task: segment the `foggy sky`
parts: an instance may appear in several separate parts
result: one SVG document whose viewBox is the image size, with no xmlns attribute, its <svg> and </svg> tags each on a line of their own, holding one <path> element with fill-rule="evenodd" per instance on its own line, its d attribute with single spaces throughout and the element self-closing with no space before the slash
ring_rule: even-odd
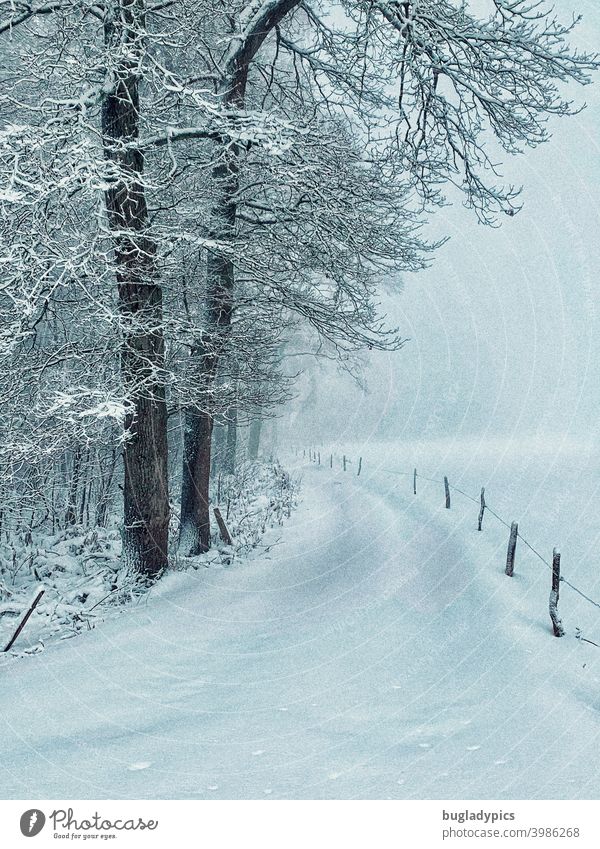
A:
<svg viewBox="0 0 600 849">
<path fill-rule="evenodd" d="M 320 393 L 315 409 L 305 408 L 294 425 L 297 437 L 339 441 L 354 438 L 456 438 L 499 434 L 518 438 L 526 434 L 556 434 L 575 439 L 597 438 L 600 403 L 600 335 L 599 331 L 600 213 L 600 73 L 591 87 L 572 89 L 578 103 L 587 102 L 587 109 L 578 116 L 551 121 L 552 140 L 517 157 L 503 156 L 503 174 L 508 182 L 524 186 L 521 212 L 513 218 L 504 217 L 498 230 L 479 225 L 473 212 L 461 208 L 460 201 L 437 212 L 430 233 L 450 236 L 450 241 L 437 252 L 431 269 L 405 277 L 403 293 L 384 301 L 391 318 L 411 341 L 398 353 L 369 355 L 368 395 L 353 387 L 347 379 L 330 377 Z M 569 0 L 560 4 L 559 15 L 565 21 L 571 8 L 585 14 L 572 39 L 572 44 L 590 52 L 600 47 L 600 11 L 595 0 Z"/>
</svg>

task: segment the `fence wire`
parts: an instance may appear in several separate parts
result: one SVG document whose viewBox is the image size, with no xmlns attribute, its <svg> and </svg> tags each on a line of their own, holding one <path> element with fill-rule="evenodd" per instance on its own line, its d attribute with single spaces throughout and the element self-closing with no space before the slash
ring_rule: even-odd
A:
<svg viewBox="0 0 600 849">
<path fill-rule="evenodd" d="M 393 470 L 379 468 L 378 471 L 401 476 L 415 477 L 416 472 L 416 478 L 443 486 L 445 481 L 419 474 L 416 470 L 409 471 Z M 571 582 L 561 575 L 560 581 L 596 608 L 600 609 L 600 603 L 596 601 Z M 552 564 L 518 531 L 517 536 L 530 551 L 552 572 Z M 448 482 L 448 487 L 477 505 L 481 503 L 480 498 L 473 497 L 455 485 Z M 494 510 L 486 501 L 485 508 L 498 521 L 507 528 L 511 529 L 511 523 L 507 521 Z M 597 646 L 593 641 L 580 639 Z M 346 454 L 346 463 L 352 462 Z M 312 461 L 316 460 L 316 456 L 313 451 Z M 338 459 L 339 455 L 332 455 Z M 312 457 L 309 450 L 309 459 Z M 361 470 L 364 463 L 361 462 Z"/>
</svg>

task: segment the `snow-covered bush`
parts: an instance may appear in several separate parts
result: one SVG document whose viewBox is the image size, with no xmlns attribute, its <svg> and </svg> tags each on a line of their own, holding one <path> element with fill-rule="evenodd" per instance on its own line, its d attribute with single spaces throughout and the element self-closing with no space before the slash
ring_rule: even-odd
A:
<svg viewBox="0 0 600 849">
<path fill-rule="evenodd" d="M 26 527 L 5 534 L 0 546 L 0 652 L 6 647 L 39 588 L 44 590 L 44 595 L 16 643 L 5 657 L 41 651 L 49 641 L 69 638 L 94 627 L 101 620 L 122 610 L 128 603 L 143 598 L 149 589 L 140 576 L 133 573 L 121 560 L 121 530 L 114 520 L 105 527 L 86 528 L 80 525 L 68 525 L 54 534 L 43 528 L 33 529 Z M 213 487 L 213 506 L 219 506 L 232 539 L 232 546 L 220 540 L 217 524 L 213 527 L 213 546 L 209 552 L 196 558 L 178 558 L 174 549 L 171 553 L 169 568 L 182 569 L 232 565 L 234 561 L 260 545 L 266 530 L 282 523 L 298 502 L 298 484 L 278 463 L 241 465 L 236 475 L 218 478 Z M 178 515 L 174 511 L 172 540 L 177 538 Z"/>
<path fill-rule="evenodd" d="M 235 475 L 220 475 L 212 486 L 212 506 L 219 508 L 232 539 L 232 546 L 228 545 L 221 539 L 218 526 L 215 522 L 212 529 L 212 549 L 205 554 L 194 558 L 176 557 L 174 551 L 172 560 L 184 569 L 191 563 L 196 565 L 214 562 L 231 563 L 236 556 L 242 555 L 259 546 L 266 531 L 277 525 L 282 525 L 285 518 L 290 516 L 292 509 L 298 504 L 299 481 L 291 477 L 279 463 L 253 463 L 238 464 Z M 177 516 L 173 517 L 175 533 L 170 534 L 173 540 L 177 539 Z"/>
</svg>

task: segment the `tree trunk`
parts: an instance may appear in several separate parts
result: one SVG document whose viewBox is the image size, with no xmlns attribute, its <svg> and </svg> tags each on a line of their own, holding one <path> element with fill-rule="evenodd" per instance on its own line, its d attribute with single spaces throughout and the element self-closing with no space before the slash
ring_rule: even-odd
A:
<svg viewBox="0 0 600 849">
<path fill-rule="evenodd" d="M 236 463 L 238 427 L 238 416 L 237 399 L 239 388 L 239 364 L 236 359 L 232 364 L 232 376 L 234 387 L 234 399 L 233 404 L 229 407 L 227 415 L 227 432 L 224 471 L 226 475 L 232 475 L 235 473 Z"/>
<path fill-rule="evenodd" d="M 209 487 L 210 477 L 210 449 L 213 419 L 209 413 L 197 413 L 187 410 L 185 422 L 184 450 L 179 551 L 186 556 L 194 556 L 208 550 L 210 545 Z"/>
<path fill-rule="evenodd" d="M 224 470 L 226 474 L 231 475 L 235 473 L 237 447 L 237 406 L 234 406 L 229 409 L 228 415 L 227 434 L 225 458 Z"/>
<path fill-rule="evenodd" d="M 211 476 L 214 478 L 218 472 L 219 468 L 222 463 L 226 439 L 226 429 L 223 423 L 216 419 L 213 426 L 212 438 L 211 461 Z"/>
<path fill-rule="evenodd" d="M 98 455 L 98 466 L 100 482 L 100 489 L 96 506 L 96 511 L 95 524 L 101 527 L 106 527 L 107 521 L 109 502 L 110 502 L 113 479 L 117 463 L 117 450 L 113 447 L 111 454 L 110 464 L 106 472 Z"/>
<path fill-rule="evenodd" d="M 211 443 L 213 427 L 213 411 L 190 407 L 185 414 L 185 419 L 179 550 L 183 556 L 195 556 L 210 549 L 210 499 L 209 492 L 211 461 Z M 233 263 L 219 252 L 209 254 L 207 265 L 207 291 L 206 330 L 199 343 L 192 351 L 191 356 L 196 360 L 201 385 L 204 390 L 204 398 L 199 399 L 200 404 L 206 403 L 214 383 L 220 354 L 224 344 L 224 337 L 231 323 L 234 273 Z M 228 222 L 235 221 L 235 205 L 233 201 L 224 211 Z M 220 230 L 220 237 L 224 238 L 232 225 L 228 223 L 226 231 Z M 214 170 L 219 172 L 222 180 L 224 166 L 219 166 Z"/>
<path fill-rule="evenodd" d="M 169 515 L 167 460 L 167 415 L 164 375 L 164 349 L 162 303 L 162 291 L 157 279 L 155 243 L 148 234 L 148 215 L 143 178 L 143 154 L 133 146 L 139 134 L 139 78 L 144 50 L 145 10 L 142 0 L 121 0 L 112 19 L 105 24 L 105 43 L 116 59 L 111 88 L 102 105 L 102 128 L 106 158 L 116 165 L 111 187 L 106 191 L 106 205 L 109 225 L 114 234 L 115 259 L 122 333 L 121 374 L 126 398 L 130 406 L 125 419 L 126 440 L 124 450 L 124 515 L 123 554 L 126 561 L 135 571 L 152 580 L 166 567 Z"/>
<path fill-rule="evenodd" d="M 209 492 L 213 419 L 212 411 L 192 407 L 185 412 L 184 448 L 179 549 L 182 556 L 195 556 L 208 550 L 210 542 Z M 208 253 L 207 261 L 205 331 L 191 355 L 196 361 L 204 396 L 199 401 L 199 405 L 206 404 L 215 381 L 219 359 L 226 343 L 226 337 L 231 323 L 234 282 L 234 265 L 227 250 L 215 248 Z M 212 211 L 213 226 L 210 236 L 217 244 L 226 244 L 232 241 L 236 215 L 235 195 L 238 187 L 237 147 L 228 145 L 216 155 L 219 162 L 212 171 L 217 199 Z"/>
<path fill-rule="evenodd" d="M 262 426 L 262 419 L 258 418 L 251 421 L 248 443 L 248 456 L 250 460 L 257 460 L 260 446 L 260 441 Z"/>
<path fill-rule="evenodd" d="M 86 506 L 87 502 L 86 499 L 89 486 L 90 458 L 90 449 L 88 445 L 85 456 L 84 467 L 82 478 L 83 482 L 80 505 L 79 508 L 79 524 L 83 526 L 84 525 Z"/>
<path fill-rule="evenodd" d="M 236 201 L 239 185 L 239 147 L 227 135 L 222 139 L 215 142 L 215 164 L 212 173 L 215 202 L 212 209 L 212 224 L 209 235 L 215 246 L 208 251 L 206 275 L 206 328 L 197 350 L 198 367 L 205 391 L 205 403 L 214 384 L 219 358 L 225 346 L 232 315 L 235 273 L 233 260 L 235 243 Z M 193 418 L 198 412 L 187 411 L 184 439 L 184 464 L 181 513 L 187 519 L 180 532 L 180 549 L 183 554 L 194 555 L 210 545 L 209 483 L 212 419 L 209 413 L 200 413 L 201 426 L 193 426 Z M 294 7 L 298 5 L 299 0 L 284 0 L 272 7 L 268 4 L 229 60 L 219 87 L 222 98 L 223 113 L 244 109 L 249 65 L 267 36 Z M 192 520 L 197 523 L 192 533 L 189 524 Z"/>
<path fill-rule="evenodd" d="M 79 480 L 81 457 L 81 447 L 75 446 L 73 453 L 73 462 L 72 473 L 69 488 L 68 501 L 65 516 L 65 526 L 75 524 L 77 519 L 77 496 Z"/>
</svg>

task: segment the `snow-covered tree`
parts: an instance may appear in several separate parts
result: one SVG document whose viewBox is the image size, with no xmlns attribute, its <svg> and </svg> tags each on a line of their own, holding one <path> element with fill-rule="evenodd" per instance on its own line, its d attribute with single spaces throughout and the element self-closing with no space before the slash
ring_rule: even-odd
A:
<svg viewBox="0 0 600 849">
<path fill-rule="evenodd" d="M 36 359 L 51 357 L 36 388 L 40 405 L 64 424 L 109 414 L 123 422 L 124 553 L 134 569 L 152 578 L 166 566 L 169 518 L 167 430 L 169 400 L 186 410 L 182 508 L 184 551 L 193 554 L 209 545 L 208 496 L 211 434 L 222 364 L 261 363 L 256 340 L 275 351 L 283 328 L 296 317 L 307 321 L 328 343 L 343 350 L 401 345 L 401 340 L 377 315 L 376 293 L 381 280 L 423 265 L 429 250 L 417 237 L 420 211 L 443 201 L 443 184 L 455 183 L 484 222 L 516 209 L 516 190 L 499 186 L 488 138 L 510 153 L 544 141 L 548 117 L 573 111 L 560 92 L 561 83 L 586 83 L 596 58 L 570 50 L 567 41 L 574 24 L 560 25 L 545 3 L 534 0 L 483 0 L 478 4 L 454 0 L 303 2 L 299 0 L 136 0 L 29 2 L 14 0 L 0 5 L 0 50 L 4 61 L 0 99 L 0 261 L 7 272 L 2 285 L 2 355 L 24 385 L 33 380 Z M 185 288 L 185 267 L 196 256 L 198 279 Z M 24 419 L 18 427 L 22 445 L 37 441 Z M 46 334 L 54 321 L 63 329 L 64 341 Z M 250 334 L 244 316 L 254 318 L 258 333 Z"/>
</svg>

